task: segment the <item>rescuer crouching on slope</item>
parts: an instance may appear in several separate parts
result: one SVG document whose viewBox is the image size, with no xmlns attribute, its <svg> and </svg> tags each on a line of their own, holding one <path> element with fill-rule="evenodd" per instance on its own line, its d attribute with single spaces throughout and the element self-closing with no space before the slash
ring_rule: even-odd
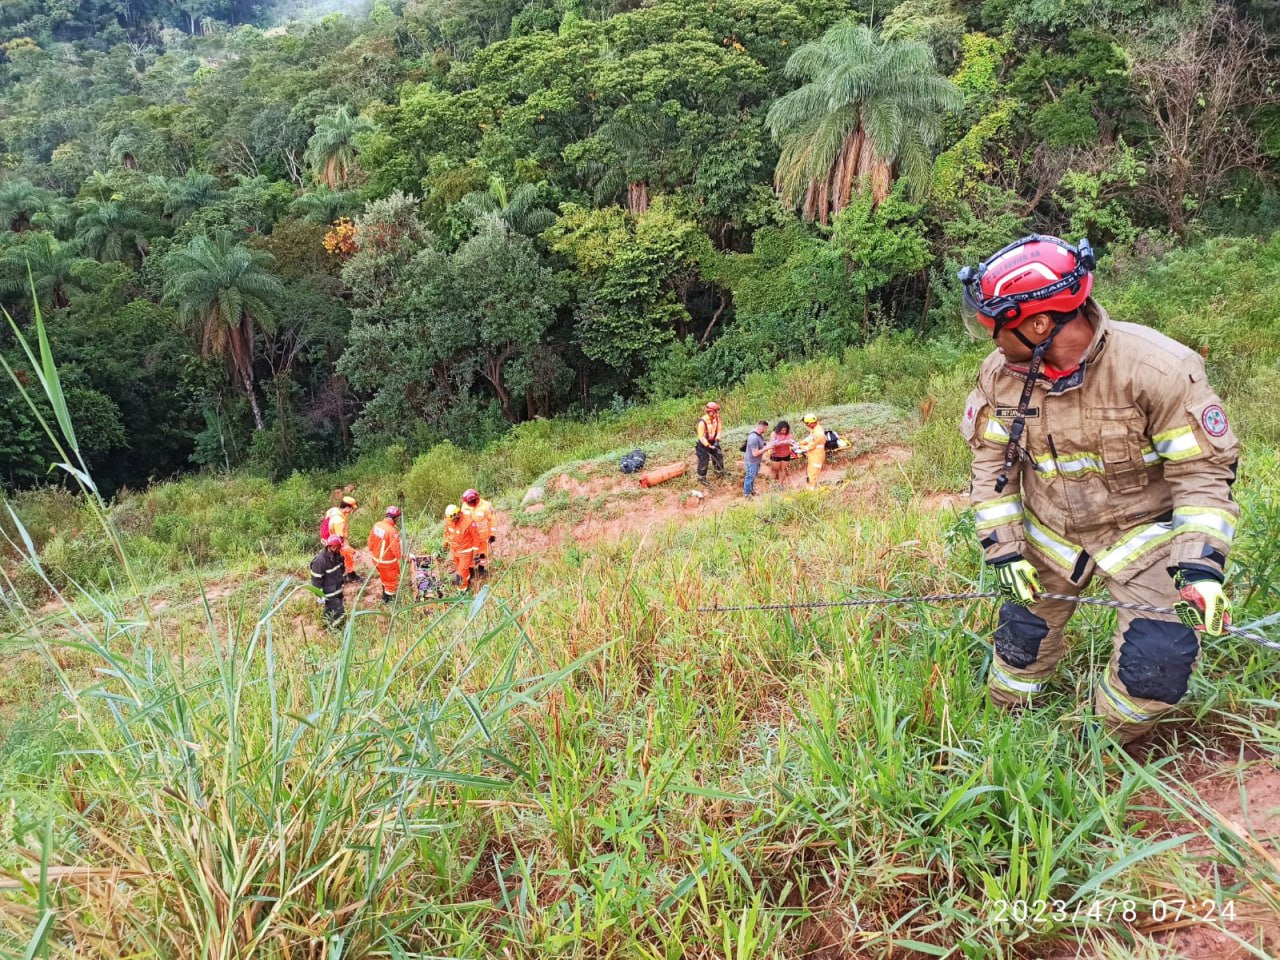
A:
<svg viewBox="0 0 1280 960">
<path fill-rule="evenodd" d="M 974 452 L 971 495 L 978 535 L 1004 598 L 995 635 L 988 695 L 1001 706 L 1029 703 L 1047 687 L 1064 652 L 1064 630 L 1075 604 L 1036 598 L 1040 591 L 1076 596 L 1098 575 L 1115 601 L 1173 608 L 1178 617 L 1120 609 L 1109 667 L 1095 691 L 1095 710 L 1113 736 L 1125 743 L 1146 732 L 1185 695 L 1200 649 L 1200 633 L 1218 637 L 1231 620 L 1222 582 L 1239 511 L 1231 496 L 1239 446 L 1198 353 L 1147 327 L 1112 321 L 1091 295 L 1094 256 L 1086 240 L 1077 248 L 1053 237 L 1032 235 L 1002 249 L 978 267 L 962 269 L 966 326 L 974 336 L 995 341 L 967 403 L 960 431 Z"/>
</svg>

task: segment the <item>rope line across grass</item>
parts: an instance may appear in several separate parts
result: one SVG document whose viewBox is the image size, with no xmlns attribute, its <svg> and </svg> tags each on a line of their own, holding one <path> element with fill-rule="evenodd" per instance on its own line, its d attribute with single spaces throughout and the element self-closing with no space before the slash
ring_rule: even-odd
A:
<svg viewBox="0 0 1280 960">
<path fill-rule="evenodd" d="M 851 600 L 761 604 L 723 607 L 698 607 L 697 612 L 736 612 L 883 606 L 902 604 L 931 604 L 996 599 L 1001 595 L 994 591 L 979 592 L 943 593 L 902 597 L 883 597 Z M 1043 599 L 1063 601 L 1106 608 L 1170 616 L 1177 616 L 1173 609 L 1146 604 L 1118 601 L 1104 598 L 1088 597 L 1042 592 L 1036 596 Z M 1280 642 L 1271 641 L 1260 634 L 1243 628 L 1227 626 L 1223 628 L 1225 634 L 1244 638 L 1269 649 L 1280 651 Z"/>
</svg>

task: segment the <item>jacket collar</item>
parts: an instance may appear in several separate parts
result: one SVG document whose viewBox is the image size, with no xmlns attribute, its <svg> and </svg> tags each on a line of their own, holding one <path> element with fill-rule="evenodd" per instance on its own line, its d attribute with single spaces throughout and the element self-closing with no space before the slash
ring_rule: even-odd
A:
<svg viewBox="0 0 1280 960">
<path fill-rule="evenodd" d="M 1104 352 L 1113 325 L 1105 309 L 1091 297 L 1086 300 L 1083 309 L 1086 316 L 1093 327 L 1093 336 L 1078 367 L 1070 374 L 1057 380 L 1050 380 L 1042 376 L 1038 378 L 1035 388 L 1053 394 L 1064 393 L 1082 386 L 1085 378 L 1088 367 L 1098 362 Z M 1006 366 L 1007 373 L 1020 379 L 1025 379 L 1025 370 L 1019 370 Z"/>
</svg>

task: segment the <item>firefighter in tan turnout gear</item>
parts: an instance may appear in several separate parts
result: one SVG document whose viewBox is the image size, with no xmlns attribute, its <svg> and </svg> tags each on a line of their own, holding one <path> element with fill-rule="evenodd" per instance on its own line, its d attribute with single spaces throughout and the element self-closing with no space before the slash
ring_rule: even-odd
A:
<svg viewBox="0 0 1280 960">
<path fill-rule="evenodd" d="M 1048 687 L 1064 651 L 1064 628 L 1076 605 L 1036 597 L 1041 592 L 1078 595 L 1095 576 L 1103 578 L 1113 600 L 1176 609 L 1177 617 L 1121 610 L 1109 665 L 1094 694 L 1095 711 L 1112 734 L 1124 743 L 1142 734 L 1184 697 L 1200 650 L 1200 633 L 1218 637 L 1231 620 L 1221 582 L 1239 511 L 1231 495 L 1238 460 L 1238 443 L 1198 353 L 1147 327 L 1112 320 L 1091 296 L 1094 256 L 1086 240 L 1076 248 L 1054 237 L 1030 236 L 1007 246 L 978 267 L 960 270 L 969 333 L 995 342 L 967 402 L 960 430 L 973 451 L 972 495 L 977 531 L 1004 599 L 995 633 L 988 695 L 1002 706 L 1028 703 Z"/>
</svg>

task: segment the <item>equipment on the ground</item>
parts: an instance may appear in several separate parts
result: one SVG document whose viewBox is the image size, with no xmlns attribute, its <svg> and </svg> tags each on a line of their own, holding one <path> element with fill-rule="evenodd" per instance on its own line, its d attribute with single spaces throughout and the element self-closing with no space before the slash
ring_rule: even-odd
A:
<svg viewBox="0 0 1280 960">
<path fill-rule="evenodd" d="M 621 459 L 620 464 L 620 470 L 625 474 L 629 474 L 636 473 L 643 469 L 647 459 L 646 455 L 641 449 L 636 449 Z"/>
<path fill-rule="evenodd" d="M 668 481 L 685 473 L 689 466 L 683 461 L 680 461 L 655 469 L 643 474 L 639 479 L 639 483 L 642 488 L 649 488 Z"/>
<path fill-rule="evenodd" d="M 414 593 L 415 601 L 422 601 L 428 598 L 443 599 L 443 589 L 441 580 L 435 569 L 438 558 L 431 555 L 421 556 L 410 554 L 409 560 L 414 572 Z"/>
<path fill-rule="evenodd" d="M 827 451 L 833 451 L 845 449 L 852 445 L 850 441 L 838 435 L 835 431 L 829 429 L 824 431 L 825 441 L 824 446 Z"/>
</svg>

